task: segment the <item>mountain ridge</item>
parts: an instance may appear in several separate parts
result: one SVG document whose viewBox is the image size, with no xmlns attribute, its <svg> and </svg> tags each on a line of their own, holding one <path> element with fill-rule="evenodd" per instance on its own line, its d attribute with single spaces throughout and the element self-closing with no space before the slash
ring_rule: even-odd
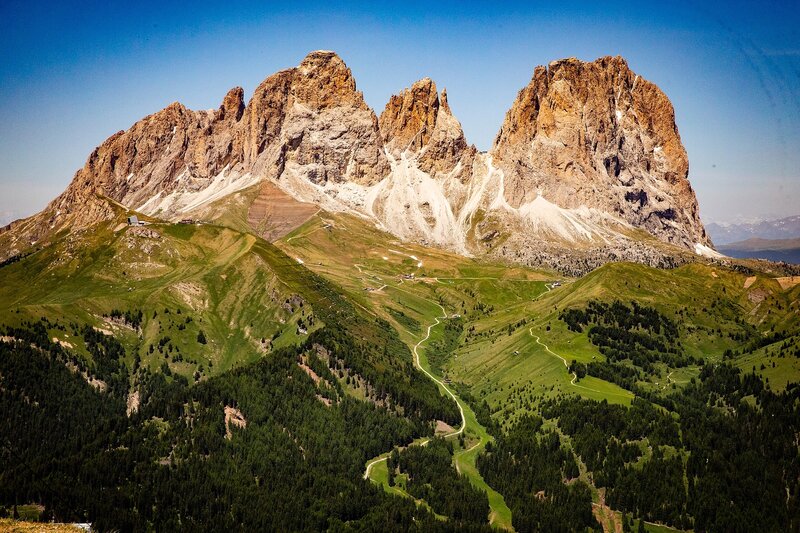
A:
<svg viewBox="0 0 800 533">
<path fill-rule="evenodd" d="M 257 87 L 247 104 L 240 86 L 228 91 L 217 110 L 193 111 L 176 102 L 108 138 L 94 150 L 65 191 L 36 216 L 9 224 L 1 236 L 9 256 L 61 230 L 81 229 L 112 216 L 111 200 L 133 211 L 168 220 L 209 217 L 208 205 L 267 181 L 288 197 L 288 205 L 315 205 L 323 210 L 354 213 L 405 240 L 442 247 L 467 255 L 488 255 L 530 264 L 551 262 L 553 254 L 578 250 L 601 262 L 623 258 L 659 265 L 681 253 L 714 254 L 698 214 L 697 202 L 688 179 L 688 162 L 675 125 L 673 107 L 657 87 L 632 73 L 623 59 L 606 57 L 589 63 L 570 58 L 536 68 L 529 86 L 520 91 L 490 151 L 484 154 L 468 143 L 442 91 L 427 77 L 392 97 L 379 117 L 365 102 L 350 69 L 333 51 L 311 52 L 299 65 L 270 75 Z M 292 228 L 281 222 L 281 211 L 273 211 L 265 184 L 246 216 L 254 232 L 274 239 Z M 614 111 L 606 100 L 617 91 Z M 628 89 L 628 97 L 618 91 L 620 84 Z"/>
<path fill-rule="evenodd" d="M 775 239 L 788 239 L 800 237 L 800 214 L 788 217 L 750 222 L 723 223 L 711 222 L 706 226 L 715 243 L 719 245 L 724 245 L 741 242 L 752 238 Z"/>
</svg>

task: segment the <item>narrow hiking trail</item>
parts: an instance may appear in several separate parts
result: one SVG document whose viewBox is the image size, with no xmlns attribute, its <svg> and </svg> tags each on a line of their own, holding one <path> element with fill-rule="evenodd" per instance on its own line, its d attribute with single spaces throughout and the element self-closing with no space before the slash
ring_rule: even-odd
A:
<svg viewBox="0 0 800 533">
<path fill-rule="evenodd" d="M 332 222 L 324 219 L 319 215 L 321 209 L 318 209 L 309 219 L 315 216 L 321 220 L 322 225 L 315 228 L 304 233 L 289 237 L 285 239 L 285 242 L 288 243 L 295 239 L 308 236 L 313 233 L 322 229 L 325 229 L 327 224 L 332 224 Z"/>
<path fill-rule="evenodd" d="M 414 346 L 413 351 L 415 358 L 415 366 L 424 373 L 432 380 L 444 389 L 453 400 L 457 404 L 461 418 L 461 424 L 459 429 L 445 435 L 444 438 L 450 437 L 462 434 L 466 427 L 466 420 L 463 408 L 459 399 L 446 385 L 423 367 L 420 361 L 419 347 L 430 338 L 432 328 L 441 323 L 441 319 L 447 319 L 447 312 L 441 304 L 436 303 L 440 308 L 442 312 L 442 316 L 433 317 L 436 321 L 428 326 L 426 336 Z M 429 300 L 427 301 L 435 303 Z"/>
<path fill-rule="evenodd" d="M 530 335 L 535 338 L 536 342 L 543 347 L 545 351 L 561 360 L 565 367 L 569 370 L 569 365 L 566 359 L 562 356 L 551 350 L 548 345 L 540 341 L 540 336 L 533 334 L 533 330 L 532 326 L 529 330 Z M 576 383 L 577 379 L 577 373 L 571 372 L 572 378 L 570 382 L 572 386 L 599 394 L 607 394 L 609 393 L 590 388 Z"/>
<path fill-rule="evenodd" d="M 460 435 L 466 430 L 467 422 L 461 400 L 456 395 L 445 383 L 437 378 L 421 364 L 419 349 L 430 337 L 432 329 L 441 323 L 442 319 L 448 318 L 446 310 L 440 303 L 432 301 L 406 289 L 400 287 L 401 279 L 399 285 L 392 285 L 393 289 L 401 291 L 439 307 L 442 314 L 433 318 L 434 322 L 427 326 L 426 335 L 413 346 L 414 365 L 430 379 L 439 385 L 457 404 L 461 418 L 460 428 L 442 437 L 447 438 Z M 444 278 L 434 277 L 430 279 L 442 284 L 446 284 L 443 280 L 453 281 L 466 280 L 499 280 L 503 278 L 489 277 Z M 367 464 L 364 479 L 368 478 L 372 466 L 388 459 L 384 458 L 374 460 Z M 460 454 L 466 454 L 482 443 L 482 439 L 476 444 L 466 450 L 462 450 Z M 384 283 L 378 290 L 382 290 L 388 286 L 380 276 L 374 275 L 374 278 Z M 542 280 L 530 280 L 526 279 L 514 280 L 503 279 L 503 281 L 528 282 L 536 282 Z M 366 274 L 363 269 L 365 265 L 353 264 L 360 274 Z M 551 284 L 546 282 L 545 287 L 549 293 L 551 289 Z M 398 254 L 402 253 L 390 249 L 389 251 Z M 416 256 L 408 256 L 416 260 Z M 423 281 L 422 277 L 417 281 Z M 419 445 L 424 445 L 427 441 Z"/>
<path fill-rule="evenodd" d="M 544 347 L 547 352 L 556 357 L 560 359 L 566 368 L 569 369 L 569 366 L 565 358 L 558 354 L 552 351 L 546 344 L 541 342 L 540 336 L 534 334 L 532 330 L 534 328 L 530 328 L 529 331 L 532 337 L 534 337 L 537 343 L 543 347 Z M 574 385 L 577 378 L 576 372 L 572 372 L 573 378 L 570 384 Z"/>
<path fill-rule="evenodd" d="M 447 318 L 446 310 L 439 304 L 435 304 L 440 307 L 443 315 L 434 317 L 435 322 L 428 326 L 425 337 L 418 342 L 413 348 L 414 360 L 415 366 L 445 390 L 457 404 L 461 418 L 461 424 L 459 429 L 445 435 L 444 438 L 462 434 L 466 426 L 466 418 L 461 404 L 453 392 L 441 381 L 435 377 L 423 367 L 420 362 L 419 347 L 430 338 L 432 328 L 441 323 L 440 319 Z M 368 479 L 371 471 L 375 464 L 388 460 L 388 454 L 387 456 L 370 461 L 366 466 L 365 472 L 363 478 Z M 428 443 L 430 439 L 426 438 L 417 445 L 424 446 Z M 430 300 L 426 300 L 432 303 Z"/>
<path fill-rule="evenodd" d="M 367 288 L 368 292 L 374 294 L 395 290 L 403 292 L 438 308 L 435 315 L 427 327 L 425 335 L 412 346 L 412 351 L 414 366 L 428 377 L 456 403 L 461 420 L 460 426 L 441 436 L 445 438 L 456 438 L 469 433 L 470 446 L 465 449 L 458 449 L 453 455 L 453 464 L 458 473 L 467 477 L 474 486 L 486 492 L 490 505 L 489 523 L 498 528 L 513 531 L 511 511 L 506 504 L 503 496 L 488 485 L 479 473 L 475 464 L 478 455 L 492 439 L 484 427 L 478 423 L 475 414 L 443 380 L 436 377 L 431 370 L 423 352 L 425 342 L 429 341 L 435 327 L 439 326 L 449 315 L 442 304 L 424 297 L 409 285 L 424 284 L 432 282 L 444 285 L 449 285 L 459 281 L 473 281 L 484 280 L 535 283 L 544 280 L 522 279 L 510 279 L 486 276 L 471 276 L 460 278 L 421 277 L 405 279 L 401 277 L 396 283 L 385 275 L 381 276 L 365 265 L 354 262 L 351 267 L 364 277 L 364 281 L 375 283 L 378 286 Z M 363 478 L 381 484 L 387 492 L 408 496 L 387 485 L 385 466 L 392 449 L 366 462 Z M 414 255 L 388 249 L 388 252 L 405 256 L 417 262 L 414 266 L 418 269 L 422 267 L 422 261 Z M 319 231 L 323 227 L 317 227 L 309 231 L 287 238 L 286 243 Z M 430 441 L 430 437 L 423 437 L 408 446 L 426 446 Z M 356 301 L 357 306 L 366 310 L 363 304 Z M 323 223 L 327 222 L 317 215 Z"/>
<path fill-rule="evenodd" d="M 445 384 L 430 373 L 421 364 L 419 350 L 420 346 L 429 339 L 433 328 L 441 323 L 441 319 L 447 318 L 447 313 L 443 306 L 430 300 L 425 300 L 440 307 L 442 314 L 441 316 L 434 317 L 434 322 L 427 327 L 426 335 L 419 341 L 414 346 L 412 350 L 414 357 L 414 365 L 428 377 L 444 389 L 449 396 L 455 401 L 458 407 L 461 418 L 461 424 L 459 429 L 445 435 L 442 437 L 446 438 L 458 435 L 464 432 L 466 425 L 466 419 L 463 408 L 459 399 Z M 368 463 L 365 470 L 364 479 L 368 479 L 373 466 L 388 459 L 388 456 L 375 459 Z M 429 441 L 427 437 L 417 445 L 425 446 Z M 395 289 L 410 292 L 398 287 L 394 287 Z M 388 286 L 385 284 L 382 288 Z M 415 296 L 415 293 L 409 293 Z"/>
<path fill-rule="evenodd" d="M 460 426 L 441 436 L 448 439 L 470 433 L 469 443 L 453 453 L 453 466 L 460 475 L 464 475 L 476 486 L 486 491 L 490 505 L 489 524 L 512 531 L 511 513 L 502 496 L 486 484 L 475 465 L 475 460 L 492 438 L 477 421 L 474 414 L 450 387 L 432 373 L 422 351 L 425 343 L 431 339 L 433 329 L 449 316 L 443 304 L 424 297 L 416 288 L 417 284 L 433 283 L 450 286 L 460 282 L 492 281 L 540 283 L 544 280 L 524 279 L 511 279 L 487 276 L 443 277 L 425 276 L 414 279 L 413 274 L 407 278 L 390 274 L 376 274 L 369 266 L 353 262 L 352 267 L 368 282 L 376 284 L 366 289 L 369 293 L 397 290 L 437 307 L 436 316 L 430 308 L 428 316 L 432 321 L 428 324 L 424 335 L 411 348 L 414 366 L 423 373 L 456 402 L 461 420 Z M 388 492 L 407 497 L 412 497 L 403 491 L 387 485 L 385 465 L 391 453 L 398 448 L 394 448 L 366 462 L 363 478 L 382 486 Z M 567 359 L 554 351 L 534 333 L 532 325 L 528 333 L 548 354 L 559 359 L 568 371 L 569 365 Z M 571 372 L 570 386 L 596 394 L 608 394 L 579 384 L 576 372 Z M 560 286 L 562 281 L 544 282 L 544 291 L 534 297 L 534 301 Z M 402 255 L 415 261 L 418 270 L 423 264 L 417 256 L 388 248 L 388 254 Z M 425 446 L 431 441 L 431 437 L 423 437 L 407 446 Z M 304 237 L 322 228 L 317 227 L 306 233 L 294 236 L 288 240 Z M 426 502 L 413 498 L 418 504 L 428 507 Z"/>
<path fill-rule="evenodd" d="M 548 345 L 542 342 L 540 336 L 533 333 L 534 326 L 529 327 L 529 334 L 535 339 L 536 343 L 543 347 L 546 352 L 558 358 L 562 362 L 569 372 L 569 364 L 564 357 L 550 349 Z M 569 385 L 599 394 L 606 394 L 601 391 L 584 386 L 577 383 L 577 373 L 571 372 L 572 378 Z M 546 291 L 550 293 L 555 283 L 555 282 L 545 284 Z"/>
</svg>

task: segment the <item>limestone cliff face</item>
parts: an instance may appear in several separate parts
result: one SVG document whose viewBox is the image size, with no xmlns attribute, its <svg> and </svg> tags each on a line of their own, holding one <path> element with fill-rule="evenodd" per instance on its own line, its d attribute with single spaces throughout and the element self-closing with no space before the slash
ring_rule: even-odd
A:
<svg viewBox="0 0 800 533">
<path fill-rule="evenodd" d="M 417 152 L 427 145 L 435 126 L 440 106 L 439 98 L 435 83 L 429 77 L 415 82 L 412 86 L 391 97 L 379 119 L 380 130 L 382 134 L 388 150 L 398 157 L 404 151 Z"/>
<path fill-rule="evenodd" d="M 122 208 L 169 220 L 186 217 L 217 218 L 236 208 L 235 220 L 245 220 L 256 234 L 275 239 L 310 217 L 317 208 L 356 213 L 399 237 L 471 254 L 493 253 L 525 262 L 527 258 L 573 256 L 580 247 L 589 263 L 611 258 L 640 260 L 647 252 L 626 255 L 645 230 L 659 240 L 701 253 L 713 252 L 699 217 L 696 198 L 688 180 L 688 161 L 678 133 L 672 105 L 658 87 L 633 73 L 622 58 L 605 57 L 589 63 L 567 58 L 536 69 L 529 85 L 519 92 L 489 153 L 479 153 L 467 140 L 442 91 L 428 77 L 390 98 L 379 119 L 365 102 L 348 67 L 334 52 L 320 51 L 310 53 L 298 66 L 277 72 L 263 81 L 246 104 L 242 88 L 230 89 L 217 109 L 193 112 L 177 102 L 110 137 L 91 153 L 66 190 L 41 213 L 0 231 L 0 247 L 7 256 L 65 228 L 80 229 L 113 217 Z"/>
<path fill-rule="evenodd" d="M 350 70 L 334 52 L 319 51 L 309 54 L 297 68 L 286 70 L 269 77 L 257 88 L 244 114 L 246 145 L 242 170 L 280 176 L 289 165 L 293 173 L 316 184 L 348 181 L 364 185 L 375 183 L 388 173 L 389 167 L 384 151 L 376 116 L 364 101 L 362 93 L 357 91 L 355 81 Z"/>
<path fill-rule="evenodd" d="M 472 161 L 476 152 L 475 148 L 467 143 L 460 124 L 450 110 L 445 89 L 439 96 L 436 85 L 431 79 L 425 78 L 416 82 L 408 89 L 404 89 L 400 94 L 392 96 L 380 116 L 379 124 L 387 149 L 394 157 L 399 158 L 403 153 L 417 158 L 419 168 L 432 176 L 445 175 L 454 171 L 461 161 L 458 174 L 461 179 L 466 179 L 470 176 Z"/>
<path fill-rule="evenodd" d="M 230 90 L 217 110 L 193 112 L 177 102 L 139 121 L 129 129 L 113 135 L 92 152 L 83 168 L 78 171 L 66 191 L 49 206 L 53 224 L 72 215 L 70 223 L 84 226 L 109 216 L 110 211 L 98 197 L 105 197 L 148 214 L 170 217 L 191 208 L 216 190 L 225 194 L 263 178 L 280 179 L 289 166 L 295 174 L 314 183 L 336 182 L 375 183 L 389 172 L 375 113 L 366 105 L 348 67 L 333 52 L 315 52 L 308 55 L 298 67 L 279 72 L 266 79 L 255 91 L 249 103 L 245 105 L 241 87 Z M 86 204 L 98 205 L 87 211 Z"/>
<path fill-rule="evenodd" d="M 563 208 L 587 207 L 600 209 L 619 217 L 636 227 L 645 229 L 662 240 L 691 248 L 697 243 L 710 244 L 699 218 L 697 201 L 688 180 L 688 160 L 675 123 L 674 110 L 669 100 L 659 88 L 631 71 L 623 58 L 605 57 L 592 62 L 583 62 L 573 58 L 553 62 L 547 67 L 537 67 L 529 85 L 520 91 L 504 122 L 491 151 L 495 161 L 505 174 L 505 197 L 510 205 L 518 207 L 534 200 L 540 195 Z"/>
<path fill-rule="evenodd" d="M 281 71 L 267 78 L 255 91 L 249 103 L 245 106 L 243 89 L 237 87 L 227 92 L 218 110 L 192 111 L 177 102 L 139 121 L 127 130 L 114 134 L 94 150 L 65 191 L 41 213 L 7 228 L 5 238 L 17 249 L 64 228 L 81 229 L 114 216 L 114 201 L 127 208 L 167 219 L 175 219 L 263 180 L 302 182 L 322 186 L 328 183 L 353 183 L 365 186 L 376 183 L 389 172 L 389 164 L 385 154 L 376 115 L 365 103 L 350 70 L 334 52 L 318 51 L 309 54 L 298 67 Z"/>
<path fill-rule="evenodd" d="M 177 103 L 143 119 L 126 131 L 115 134 L 93 151 L 82 169 L 78 171 L 66 191 L 51 204 L 51 208 L 62 215 L 71 213 L 80 214 L 82 202 L 98 196 L 104 196 L 130 207 L 139 208 L 151 198 L 164 197 L 177 190 L 199 191 L 209 184 L 224 168 L 236 163 L 240 156 L 241 140 L 236 128 L 242 116 L 242 90 L 237 88 L 230 91 L 217 111 L 192 111 Z M 78 222 L 94 223 L 93 216 L 84 221 L 81 215 Z"/>
</svg>

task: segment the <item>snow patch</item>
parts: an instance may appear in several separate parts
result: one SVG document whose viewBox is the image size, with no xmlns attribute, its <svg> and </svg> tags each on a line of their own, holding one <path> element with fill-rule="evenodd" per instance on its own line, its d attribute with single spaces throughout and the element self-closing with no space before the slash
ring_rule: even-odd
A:
<svg viewBox="0 0 800 533">
<path fill-rule="evenodd" d="M 259 182 L 260 178 L 250 173 L 242 174 L 232 172 L 226 167 L 220 173 L 213 177 L 208 185 L 199 190 L 188 190 L 192 185 L 188 181 L 195 180 L 186 169 L 175 180 L 181 183 L 181 188 L 174 191 L 165 196 L 158 192 L 134 210 L 153 216 L 158 213 L 178 214 L 185 213 L 225 197 Z"/>
<path fill-rule="evenodd" d="M 592 239 L 593 232 L 591 227 L 582 220 L 582 216 L 575 211 L 562 208 L 546 200 L 543 196 L 539 195 L 531 202 L 521 205 L 518 211 L 532 226 L 535 232 L 552 232 L 562 239 L 573 242 L 579 239 Z M 582 214 L 588 216 L 588 212 Z"/>
<path fill-rule="evenodd" d="M 695 245 L 695 253 L 698 255 L 711 258 L 719 258 L 724 257 L 723 255 L 709 247 L 698 242 Z"/>
</svg>

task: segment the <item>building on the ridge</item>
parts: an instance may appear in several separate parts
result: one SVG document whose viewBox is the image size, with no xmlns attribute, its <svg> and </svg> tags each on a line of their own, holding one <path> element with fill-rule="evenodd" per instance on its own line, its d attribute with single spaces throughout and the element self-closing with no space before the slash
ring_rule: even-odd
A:
<svg viewBox="0 0 800 533">
<path fill-rule="evenodd" d="M 137 216 L 136 215 L 132 215 L 127 217 L 127 222 L 129 226 L 137 226 L 139 225 L 139 221 Z"/>
</svg>

